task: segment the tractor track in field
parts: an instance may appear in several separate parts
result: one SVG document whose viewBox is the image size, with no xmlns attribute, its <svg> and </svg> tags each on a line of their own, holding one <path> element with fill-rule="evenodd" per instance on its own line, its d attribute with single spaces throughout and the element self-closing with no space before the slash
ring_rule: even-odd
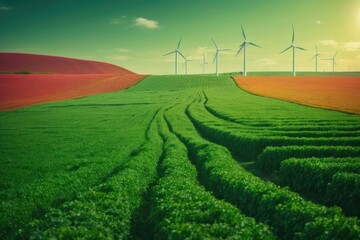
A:
<svg viewBox="0 0 360 240">
<path fill-rule="evenodd" d="M 188 224 L 192 224 L 196 228 L 200 226 L 211 232 L 213 227 L 218 229 L 218 221 L 223 221 L 224 227 L 228 224 L 234 228 L 231 234 L 244 234 L 242 232 L 246 225 L 245 223 L 228 222 L 226 219 L 220 220 L 222 215 L 226 216 L 228 214 L 236 214 L 242 218 L 241 221 L 250 221 L 254 224 L 257 224 L 256 230 L 247 230 L 250 231 L 254 231 L 253 236 L 256 236 L 257 232 L 260 228 L 264 229 L 262 234 L 269 234 L 272 236 L 268 226 L 262 224 L 256 223 L 254 219 L 245 215 L 234 205 L 222 199 L 217 198 L 215 194 L 207 188 L 201 176 L 201 172 L 198 167 L 190 150 L 189 147 L 173 129 L 169 119 L 165 116 L 167 112 L 177 105 L 166 107 L 162 113 L 163 126 L 166 129 L 159 132 L 164 144 L 163 147 L 168 144 L 169 138 L 174 137 L 179 143 L 185 147 L 186 151 L 186 160 L 189 164 L 196 172 L 196 181 L 193 183 L 196 189 L 196 193 L 199 194 L 208 199 L 215 208 L 222 206 L 221 213 L 219 212 L 214 215 L 209 219 L 204 219 L 199 222 L 203 223 L 189 223 L 188 220 L 182 220 L 186 222 L 176 222 L 176 224 L 185 224 L 184 227 Z M 172 175 L 166 170 L 166 166 L 163 166 L 163 162 L 166 158 L 169 165 L 168 153 L 169 149 L 163 148 L 163 154 L 158 164 L 158 184 L 161 184 L 159 180 L 169 178 L 169 174 Z M 208 211 L 199 206 L 198 207 L 199 202 L 198 198 L 190 199 L 186 202 L 189 204 L 193 204 L 197 207 L 191 210 L 193 214 L 198 215 L 198 211 Z M 189 188 L 183 193 L 188 195 Z M 164 132 L 168 131 L 170 135 L 166 136 Z M 182 177 L 182 181 L 188 181 L 188 179 Z M 182 190 L 178 190 L 177 194 L 181 194 Z M 158 232 L 160 227 L 156 227 L 151 230 L 157 229 Z M 168 237 L 173 235 L 175 233 L 169 233 Z M 213 234 L 220 234 L 215 232 L 218 230 L 214 230 Z M 174 205 L 175 209 L 181 207 Z M 196 97 L 193 101 L 197 101 Z M 156 187 L 159 185 L 153 185 Z M 155 233 L 159 235 L 159 232 Z M 221 233 L 222 236 L 225 233 Z M 143 237 L 138 239 L 144 239 Z M 152 239 L 151 237 L 146 239 Z"/>
<path fill-rule="evenodd" d="M 190 149 L 189 145 L 184 140 L 180 135 L 175 132 L 165 114 L 164 115 L 164 119 L 169 130 L 173 135 L 177 137 L 182 144 L 186 147 L 188 154 L 188 158 L 189 160 L 196 170 L 198 174 L 197 177 L 199 185 L 203 186 L 207 192 L 208 192 L 215 198 L 219 200 L 224 201 L 233 206 L 237 208 L 239 208 L 237 206 L 223 198 L 220 198 L 216 195 L 215 195 L 213 191 L 207 187 L 205 177 L 201 175 L 201 170 L 197 164 L 195 162 L 195 158 L 196 158 Z M 184 113 L 193 125 L 196 130 L 198 135 L 205 141 L 207 141 L 214 144 L 218 144 L 216 143 L 211 141 L 202 135 L 196 127 L 193 122 L 189 116 L 187 112 L 189 107 L 196 102 L 200 103 L 201 99 L 201 94 L 200 92 L 198 95 L 200 98 L 196 98 L 190 103 L 186 106 L 183 115 Z M 238 160 L 234 158 L 234 161 L 236 161 L 241 165 L 239 161 Z M 173 107 L 169 107 L 166 111 L 171 109 Z M 231 151 L 229 152 L 233 154 Z"/>
<path fill-rule="evenodd" d="M 195 163 L 194 156 L 192 155 L 188 145 L 180 138 L 182 137 L 178 135 L 173 129 L 169 121 L 164 114 L 164 119 L 166 123 L 166 127 L 168 128 L 171 133 L 172 134 L 186 147 L 187 151 L 187 153 L 188 159 L 197 171 L 198 172 L 197 179 L 199 183 L 200 184 L 205 187 L 205 186 L 202 181 L 200 174 L 199 168 L 198 167 Z M 170 110 L 172 108 L 170 108 L 166 110 Z M 192 101 L 196 101 L 196 99 Z M 191 104 L 192 104 L 191 102 L 188 106 Z M 212 194 L 210 190 L 209 192 Z"/>
</svg>

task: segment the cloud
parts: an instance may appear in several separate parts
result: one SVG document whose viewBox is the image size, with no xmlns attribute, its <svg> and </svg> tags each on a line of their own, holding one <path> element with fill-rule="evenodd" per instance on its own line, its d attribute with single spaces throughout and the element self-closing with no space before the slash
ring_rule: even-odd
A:
<svg viewBox="0 0 360 240">
<path fill-rule="evenodd" d="M 354 58 L 359 59 L 360 59 L 360 55 L 358 55 Z"/>
<path fill-rule="evenodd" d="M 159 25 L 157 21 L 144 18 L 140 17 L 133 20 L 135 21 L 135 25 L 141 27 L 151 29 L 155 29 L 159 28 Z"/>
<path fill-rule="evenodd" d="M 8 11 L 13 9 L 10 7 L 5 6 L 0 4 L 0 11 Z"/>
<path fill-rule="evenodd" d="M 324 25 L 324 22 L 320 21 L 322 20 L 317 20 L 315 23 L 318 25 Z"/>
<path fill-rule="evenodd" d="M 112 60 L 121 61 L 127 60 L 131 57 L 125 55 L 113 55 L 105 57 Z"/>
<path fill-rule="evenodd" d="M 126 16 L 122 16 L 121 18 L 114 18 L 110 21 L 110 25 L 120 25 L 126 22 Z"/>
<path fill-rule="evenodd" d="M 277 63 L 274 59 L 268 58 L 262 58 L 257 60 L 256 59 L 253 63 L 254 65 L 261 66 L 273 66 L 278 65 L 278 61 Z"/>
<path fill-rule="evenodd" d="M 118 48 L 114 50 L 121 53 L 127 53 L 130 51 L 128 49 L 122 48 Z"/>
<path fill-rule="evenodd" d="M 322 40 L 318 41 L 321 42 L 319 43 L 325 46 L 337 47 L 339 45 L 337 41 L 333 40 Z"/>
<path fill-rule="evenodd" d="M 353 41 L 349 41 L 349 42 L 344 43 L 343 47 L 345 50 L 352 51 L 356 51 L 360 50 L 360 42 Z"/>
</svg>

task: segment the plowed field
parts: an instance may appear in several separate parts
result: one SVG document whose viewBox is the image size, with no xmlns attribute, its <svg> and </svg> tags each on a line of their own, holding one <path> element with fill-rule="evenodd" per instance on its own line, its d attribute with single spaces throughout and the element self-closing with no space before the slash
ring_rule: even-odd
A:
<svg viewBox="0 0 360 240">
<path fill-rule="evenodd" d="M 67 99 L 75 98 L 124 89 L 134 85 L 143 78 L 143 76 L 134 74 L 122 75 L 121 76 L 108 74 L 0 74 L 0 111 L 8 110 L 31 105 L 55 101 Z"/>
<path fill-rule="evenodd" d="M 360 114 L 360 76 L 319 76 L 315 77 L 303 76 L 292 77 L 284 76 L 252 76 L 248 77 L 233 77 L 239 86 L 245 90 L 255 94 L 289 101 L 312 106 L 343 111 L 347 112 Z"/>
</svg>

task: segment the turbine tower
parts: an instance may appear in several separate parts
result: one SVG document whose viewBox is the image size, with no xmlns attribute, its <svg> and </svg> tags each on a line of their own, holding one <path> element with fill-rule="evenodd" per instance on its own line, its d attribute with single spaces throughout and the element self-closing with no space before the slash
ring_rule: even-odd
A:
<svg viewBox="0 0 360 240">
<path fill-rule="evenodd" d="M 171 52 L 164 55 L 162 56 L 165 56 L 175 53 L 175 72 L 176 76 L 178 72 L 178 54 L 180 54 L 180 56 L 186 60 L 184 56 L 179 50 L 180 44 L 181 44 L 182 36 L 181 36 L 177 46 L 175 50 Z"/>
<path fill-rule="evenodd" d="M 292 35 L 292 42 L 290 46 L 281 52 L 280 53 L 281 55 L 284 51 L 285 52 L 291 48 L 292 48 L 293 52 L 293 76 L 296 76 L 295 63 L 295 49 L 299 49 L 304 51 L 308 51 L 307 50 L 301 47 L 296 46 L 294 43 L 295 37 L 294 26 L 292 25 L 293 34 Z"/>
<path fill-rule="evenodd" d="M 231 49 L 219 49 L 216 44 L 213 38 L 211 37 L 212 40 L 215 46 L 216 50 L 215 56 L 213 62 L 214 63 L 216 59 L 216 76 L 220 75 L 219 74 L 219 52 L 222 51 L 228 51 Z"/>
<path fill-rule="evenodd" d="M 315 55 L 308 61 L 310 61 L 315 58 L 315 71 L 318 72 L 318 56 L 322 56 L 321 55 L 318 51 L 318 48 L 316 44 L 315 43 L 316 50 Z"/>
<path fill-rule="evenodd" d="M 323 59 L 320 60 L 328 60 L 332 61 L 333 71 L 334 73 L 336 63 L 335 58 L 337 54 L 337 52 L 336 52 L 333 58 Z"/>
<path fill-rule="evenodd" d="M 196 61 L 195 60 L 189 59 L 184 58 L 185 60 L 183 67 L 185 67 L 185 74 L 188 74 L 188 70 L 187 72 L 188 68 L 188 62 L 192 61 Z"/>
<path fill-rule="evenodd" d="M 243 37 L 244 37 L 244 42 L 239 46 L 240 48 L 236 54 L 235 56 L 236 56 L 240 53 L 243 48 L 244 52 L 244 61 L 243 65 L 244 63 L 243 72 L 243 76 L 247 76 L 246 65 L 246 47 L 248 44 L 251 45 L 261 48 L 260 46 L 254 43 L 247 41 L 245 33 L 242 25 L 241 25 Z"/>
<path fill-rule="evenodd" d="M 203 74 L 205 74 L 205 65 L 207 65 L 208 64 L 205 59 L 205 55 L 203 52 L 203 63 L 202 61 L 203 69 Z"/>
</svg>

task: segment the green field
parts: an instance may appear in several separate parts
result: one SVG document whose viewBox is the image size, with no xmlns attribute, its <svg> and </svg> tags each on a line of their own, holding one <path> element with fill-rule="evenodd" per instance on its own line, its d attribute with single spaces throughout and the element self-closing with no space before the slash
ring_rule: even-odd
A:
<svg viewBox="0 0 360 240">
<path fill-rule="evenodd" d="M 41 105 L 0 113 L 0 191 L 0 239 L 278 239 L 360 239 L 360 116 L 320 109 L 252 95 L 238 88 L 229 76 L 216 77 L 212 76 L 150 76 L 128 90 Z"/>
</svg>

